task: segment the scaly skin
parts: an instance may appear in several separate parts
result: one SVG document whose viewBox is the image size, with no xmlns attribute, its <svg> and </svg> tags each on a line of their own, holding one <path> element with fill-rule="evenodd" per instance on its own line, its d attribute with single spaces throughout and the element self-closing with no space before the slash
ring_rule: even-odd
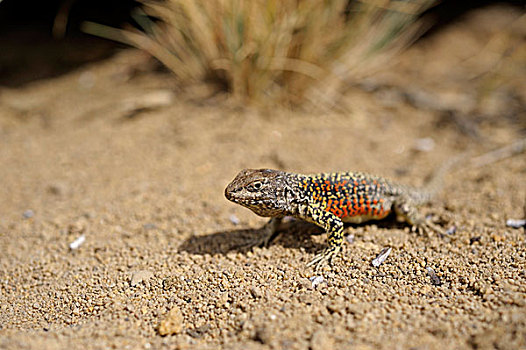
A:
<svg viewBox="0 0 526 350">
<path fill-rule="evenodd" d="M 363 173 L 327 173 L 311 175 L 304 175 L 268 169 L 245 169 L 238 174 L 225 190 L 226 198 L 250 209 L 260 216 L 273 218 L 264 226 L 265 235 L 257 243 L 267 244 L 275 232 L 283 216 L 290 216 L 311 222 L 325 229 L 328 234 L 328 247 L 316 256 L 307 266 L 314 265 L 317 269 L 323 263 L 330 260 L 340 252 L 343 241 L 343 230 L 344 222 L 353 223 L 360 223 L 372 220 L 379 220 L 394 212 L 399 220 L 405 222 L 422 231 L 443 231 L 438 227 L 425 220 L 417 211 L 418 206 L 430 200 L 434 191 L 425 189 L 417 189 L 396 184 L 386 179 Z"/>
</svg>

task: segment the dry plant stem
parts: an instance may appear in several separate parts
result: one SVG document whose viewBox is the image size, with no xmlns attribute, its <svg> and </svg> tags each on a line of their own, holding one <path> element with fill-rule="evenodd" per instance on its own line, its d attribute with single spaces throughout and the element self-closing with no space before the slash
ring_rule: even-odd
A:
<svg viewBox="0 0 526 350">
<path fill-rule="evenodd" d="M 501 148 L 496 150 L 477 157 L 471 159 L 471 167 L 481 167 L 495 162 L 503 159 L 508 158 L 526 151 L 526 138 L 515 142 L 512 144 Z"/>
<path fill-rule="evenodd" d="M 66 0 L 61 2 L 59 10 L 58 10 L 53 23 L 52 32 L 53 38 L 60 39 L 64 38 L 66 32 L 70 11 L 76 0 Z"/>
<path fill-rule="evenodd" d="M 132 32 L 125 30 L 118 29 L 92 22 L 87 21 L 82 24 L 82 30 L 86 33 L 103 37 L 130 45 L 131 46 L 139 47 L 155 56 L 160 61 L 168 68 L 175 73 L 179 77 L 185 79 L 191 79 L 193 75 L 186 69 L 184 64 L 157 42 L 142 34 Z"/>
<path fill-rule="evenodd" d="M 324 109 L 338 107 L 341 99 L 341 88 L 347 82 L 362 78 L 377 68 L 385 65 L 391 57 L 414 38 L 415 31 L 410 27 L 417 15 L 431 4 L 432 0 L 416 0 L 410 4 L 389 0 L 349 2 L 345 0 L 321 1 L 293 1 L 187 0 L 163 0 L 159 1 L 143 0 L 144 13 L 158 21 L 146 17 L 139 21 L 146 29 L 147 33 L 123 31 L 89 23 L 83 29 L 89 33 L 125 42 L 148 51 L 166 65 L 182 81 L 219 80 L 237 100 L 258 102 L 263 101 L 299 104 L 306 101 L 312 106 Z"/>
</svg>

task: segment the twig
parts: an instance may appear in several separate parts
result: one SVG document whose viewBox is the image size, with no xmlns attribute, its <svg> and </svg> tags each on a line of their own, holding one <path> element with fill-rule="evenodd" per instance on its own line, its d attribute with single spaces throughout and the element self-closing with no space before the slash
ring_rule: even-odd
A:
<svg viewBox="0 0 526 350">
<path fill-rule="evenodd" d="M 526 138 L 515 142 L 512 144 L 501 148 L 494 151 L 489 152 L 477 157 L 472 158 L 470 161 L 470 167 L 476 168 L 477 167 L 481 167 L 498 161 L 503 159 L 508 158 L 526 151 Z"/>
</svg>

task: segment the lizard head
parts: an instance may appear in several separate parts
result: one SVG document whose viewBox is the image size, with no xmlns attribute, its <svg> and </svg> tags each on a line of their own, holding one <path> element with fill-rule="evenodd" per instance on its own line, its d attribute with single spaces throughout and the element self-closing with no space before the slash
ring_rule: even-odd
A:
<svg viewBox="0 0 526 350">
<path fill-rule="evenodd" d="M 225 196 L 228 200 L 246 207 L 250 209 L 258 215 L 268 217 L 281 215 L 285 215 L 288 209 L 286 190 L 288 186 L 286 180 L 286 173 L 281 171 L 266 169 L 243 169 L 225 189 Z"/>
</svg>

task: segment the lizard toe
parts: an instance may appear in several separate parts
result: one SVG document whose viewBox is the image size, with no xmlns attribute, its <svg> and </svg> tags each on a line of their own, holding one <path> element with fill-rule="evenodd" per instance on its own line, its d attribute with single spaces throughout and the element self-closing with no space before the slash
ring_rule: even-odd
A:
<svg viewBox="0 0 526 350">
<path fill-rule="evenodd" d="M 338 254 L 341 249 L 341 247 L 329 247 L 324 250 L 316 255 L 307 265 L 307 267 L 309 267 L 314 266 L 314 267 L 316 271 L 318 270 L 326 263 L 332 264 L 333 258 L 338 255 Z"/>
</svg>

